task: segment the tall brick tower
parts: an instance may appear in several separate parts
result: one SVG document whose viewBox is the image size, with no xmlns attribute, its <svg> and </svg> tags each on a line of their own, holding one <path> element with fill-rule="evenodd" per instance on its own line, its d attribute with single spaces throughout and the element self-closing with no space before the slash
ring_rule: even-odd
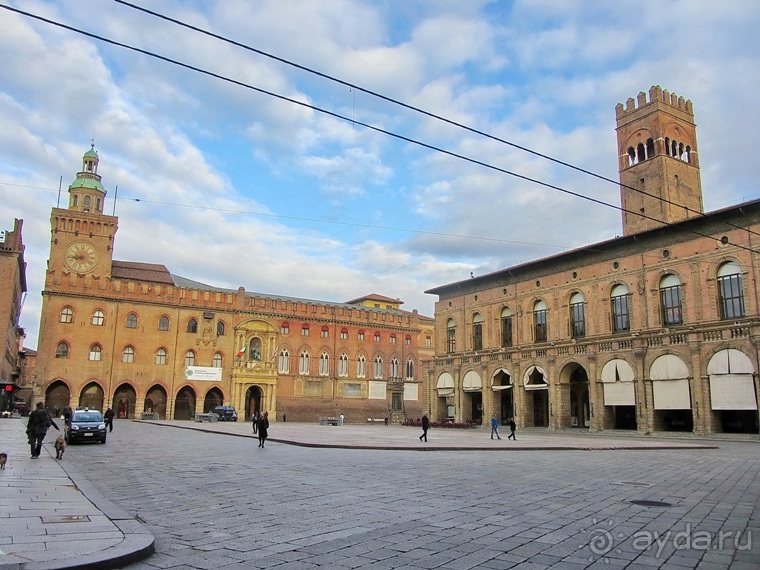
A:
<svg viewBox="0 0 760 570">
<path fill-rule="evenodd" d="M 621 201 L 623 209 L 623 234 L 628 235 L 694 217 L 703 213 L 703 206 L 696 136 L 696 129 L 691 101 L 662 89 L 658 86 L 652 86 L 648 95 L 641 91 L 636 100 L 629 98 L 624 106 L 619 103 L 616 107 L 617 132 Z"/>
</svg>

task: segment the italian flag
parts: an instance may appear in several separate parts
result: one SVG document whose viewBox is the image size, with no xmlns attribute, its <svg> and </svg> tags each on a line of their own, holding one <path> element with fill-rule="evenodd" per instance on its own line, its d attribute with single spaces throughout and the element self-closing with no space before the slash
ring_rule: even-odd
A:
<svg viewBox="0 0 760 570">
<path fill-rule="evenodd" d="M 236 358 L 241 358 L 244 354 L 246 350 L 247 346 L 243 346 L 238 352 L 236 355 Z"/>
</svg>

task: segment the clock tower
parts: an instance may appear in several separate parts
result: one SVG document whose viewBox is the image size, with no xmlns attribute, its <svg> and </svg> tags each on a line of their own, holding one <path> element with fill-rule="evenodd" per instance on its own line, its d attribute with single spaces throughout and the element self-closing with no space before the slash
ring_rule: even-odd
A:
<svg viewBox="0 0 760 570">
<path fill-rule="evenodd" d="M 93 145 L 84 155 L 82 168 L 69 187 L 69 201 L 67 209 L 53 208 L 51 218 L 51 249 L 48 264 L 48 285 L 60 284 L 65 278 L 70 281 L 78 276 L 89 276 L 93 278 L 109 278 L 111 274 L 112 253 L 114 236 L 118 228 L 118 217 L 103 214 L 106 192 L 97 173 L 99 159 Z"/>
</svg>

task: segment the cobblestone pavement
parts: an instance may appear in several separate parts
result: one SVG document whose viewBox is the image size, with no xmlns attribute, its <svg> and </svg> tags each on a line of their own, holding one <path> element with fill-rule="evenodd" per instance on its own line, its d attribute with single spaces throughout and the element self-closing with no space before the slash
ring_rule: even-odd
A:
<svg viewBox="0 0 760 570">
<path fill-rule="evenodd" d="M 760 559 L 760 444 L 720 442 L 719 449 L 566 451 L 557 450 L 506 452 L 316 449 L 270 442 L 261 450 L 254 439 L 119 420 L 106 446 L 70 446 L 66 459 L 89 466 L 93 485 L 106 497 L 147 524 L 156 539 L 156 554 L 129 569 L 175 568 L 384 569 L 627 568 L 759 568 Z M 671 506 L 632 504 L 637 500 L 664 502 Z M 418 428 L 395 428 L 417 438 Z M 277 437 L 278 424 L 273 424 L 270 435 Z"/>
</svg>

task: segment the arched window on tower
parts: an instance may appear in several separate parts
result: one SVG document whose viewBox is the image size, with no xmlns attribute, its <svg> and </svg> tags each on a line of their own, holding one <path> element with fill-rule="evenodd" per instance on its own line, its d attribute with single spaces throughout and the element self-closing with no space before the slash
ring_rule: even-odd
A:
<svg viewBox="0 0 760 570">
<path fill-rule="evenodd" d="M 636 164 L 636 153 L 634 148 L 630 146 L 627 152 L 629 161 L 629 166 L 632 166 Z"/>
<path fill-rule="evenodd" d="M 56 348 L 55 358 L 69 358 L 69 345 L 65 342 L 59 342 Z"/>
<path fill-rule="evenodd" d="M 643 162 L 646 158 L 646 151 L 643 143 L 639 143 L 637 146 L 637 163 Z"/>
<path fill-rule="evenodd" d="M 88 213 L 91 209 L 91 198 L 90 196 L 86 196 L 84 197 L 83 206 L 83 211 Z"/>
<path fill-rule="evenodd" d="M 654 157 L 655 153 L 654 140 L 651 138 L 649 138 L 646 143 L 646 156 L 648 159 Z"/>
</svg>

